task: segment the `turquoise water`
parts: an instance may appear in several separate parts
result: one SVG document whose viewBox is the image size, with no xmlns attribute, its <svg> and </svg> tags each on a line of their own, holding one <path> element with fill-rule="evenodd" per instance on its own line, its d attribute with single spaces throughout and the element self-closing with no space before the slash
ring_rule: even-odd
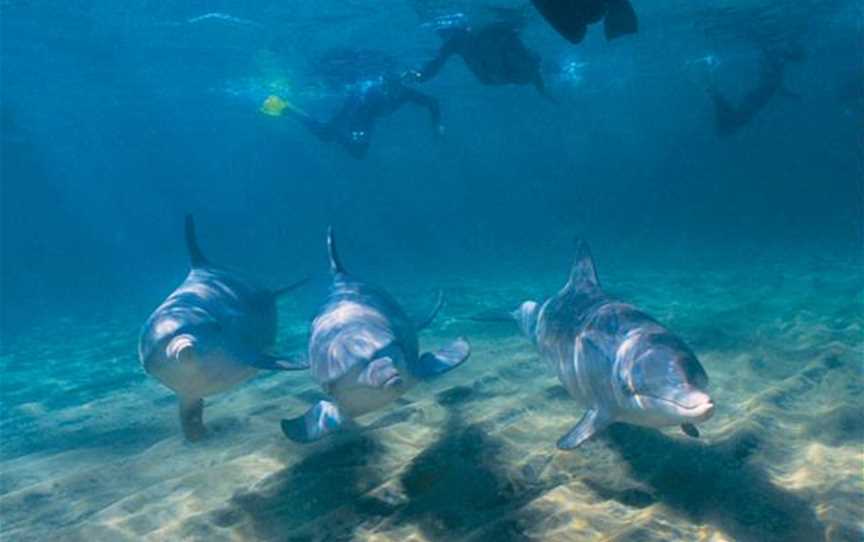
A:
<svg viewBox="0 0 864 542">
<path fill-rule="evenodd" d="M 397 406 L 363 417 L 364 425 L 388 418 L 396 422 L 353 439 L 326 441 L 307 448 L 287 443 L 277 428 L 281 418 L 300 414 L 322 394 L 309 379 L 297 374 L 264 374 L 236 390 L 207 400 L 207 420 L 214 434 L 207 441 L 190 446 L 179 435 L 173 394 L 141 373 L 133 350 L 135 314 L 116 315 L 109 323 L 69 318 L 47 324 L 4 352 L 4 395 L 10 407 L 4 419 L 3 504 L 5 535 L 15 540 L 75 539 L 385 539 L 478 540 L 569 539 L 664 540 L 855 540 L 860 536 L 861 371 L 864 281 L 856 270 L 861 262 L 832 255 L 788 265 L 792 253 L 723 266 L 707 262 L 686 269 L 643 264 L 605 274 L 609 289 L 647 308 L 687 339 L 708 370 L 718 410 L 697 442 L 674 430 L 657 431 L 621 425 L 574 453 L 556 452 L 554 443 L 580 412 L 555 379 L 536 358 L 533 348 L 506 324 L 496 327 L 459 318 L 510 298 L 554 288 L 563 273 L 537 264 L 441 281 L 451 298 L 445 315 L 421 339 L 422 344 L 439 344 L 458 333 L 470 336 L 475 352 L 468 365 L 438 381 L 414 389 Z M 296 300 L 283 302 L 282 344 L 301 343 L 305 326 Z M 424 287 L 402 281 L 395 289 L 402 299 L 424 299 Z M 37 358 L 45 361 L 35 370 L 26 361 Z M 46 344 L 45 336 L 56 337 L 61 344 Z"/>
<path fill-rule="evenodd" d="M 440 100 L 445 134 L 432 135 L 425 111 L 407 108 L 379 121 L 366 159 L 357 160 L 288 119 L 264 117 L 257 110 L 269 93 L 282 95 L 324 119 L 347 91 L 315 62 L 336 47 L 361 47 L 387 54 L 363 57 L 370 63 L 414 67 L 434 53 L 439 41 L 427 24 L 430 13 L 459 12 L 485 20 L 488 10 L 460 2 L 255 2 L 248 5 L 49 3 L 2 1 L 2 220 L 0 248 L 0 537 L 4 540 L 512 540 L 851 541 L 864 539 L 864 394 L 863 109 L 855 81 L 861 74 L 862 12 L 854 1 L 728 1 L 697 8 L 684 3 L 637 5 L 640 34 L 607 43 L 596 26 L 580 46 L 567 44 L 530 10 L 521 36 L 541 56 L 552 103 L 527 86 L 481 86 L 457 58 L 434 81 L 416 87 Z M 325 230 L 333 224 L 350 271 L 389 289 L 411 315 L 427 313 L 441 288 L 448 300 L 437 320 L 419 336 L 423 350 L 438 348 L 459 335 L 470 338 L 473 353 L 465 365 L 358 419 L 368 429 L 301 446 L 284 438 L 279 421 L 301 415 L 325 394 L 306 372 L 267 372 L 204 401 L 208 438 L 191 444 L 179 432 L 176 395 L 142 370 L 137 349 L 141 325 L 189 271 L 182 234 L 184 214 L 193 212 L 206 256 L 276 287 L 310 275 L 309 285 L 279 300 L 279 351 L 301 352 L 328 284 Z M 610 294 L 641 307 L 680 336 L 696 353 L 709 376 L 716 412 L 694 440 L 673 427 L 659 430 L 618 423 L 572 452 L 554 446 L 583 413 L 514 325 L 471 318 L 555 293 L 566 280 L 576 234 L 590 242 L 603 286 Z M 710 65 L 730 96 L 747 92 L 758 78 L 758 43 L 802 43 L 808 59 L 788 69 L 786 87 L 798 97 L 778 96 L 736 135 L 718 138 L 705 88 Z"/>
</svg>

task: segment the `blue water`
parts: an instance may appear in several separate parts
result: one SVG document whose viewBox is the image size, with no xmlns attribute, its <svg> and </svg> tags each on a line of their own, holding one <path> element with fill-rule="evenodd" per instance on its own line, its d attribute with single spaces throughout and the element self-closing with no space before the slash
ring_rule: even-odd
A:
<svg viewBox="0 0 864 542">
<path fill-rule="evenodd" d="M 415 68 L 433 55 L 440 43 L 428 21 L 435 15 L 458 13 L 481 23 L 496 15 L 474 2 L 418 0 L 288 2 L 46 2 L 2 0 L 0 4 L 0 221 L 0 537 L 4 540 L 769 540 L 861 540 L 864 482 L 861 477 L 864 335 L 864 12 L 854 0 L 756 0 L 636 2 L 640 32 L 608 43 L 596 25 L 582 44 L 569 45 L 528 7 L 522 40 L 540 55 L 550 101 L 529 86 L 484 86 L 454 57 L 433 81 L 413 86 L 440 100 L 444 136 L 435 136 L 424 110 L 409 105 L 378 122 L 367 157 L 358 161 L 334 143 L 322 142 L 291 118 L 261 115 L 261 103 L 275 93 L 322 120 L 338 108 L 357 73 Z M 436 347 L 461 334 L 470 338 L 474 352 L 466 365 L 361 420 L 379 429 L 306 447 L 285 440 L 278 421 L 301 414 L 323 393 L 306 373 L 267 373 L 206 401 L 207 440 L 186 444 L 179 431 L 174 394 L 142 370 L 136 351 L 141 324 L 188 272 L 182 220 L 188 212 L 196 217 L 200 244 L 210 258 L 276 287 L 311 275 L 310 284 L 279 302 L 279 349 L 301 350 L 327 285 L 326 227 L 333 226 L 351 271 L 387 287 L 413 315 L 429 310 L 440 287 L 448 305 L 420 342 Z M 513 326 L 471 321 L 470 316 L 554 293 L 564 283 L 576 235 L 590 242 L 605 289 L 643 308 L 689 343 L 710 376 L 717 412 L 694 441 L 677 431 L 618 425 L 575 452 L 559 452 L 554 444 L 582 413 Z M 807 59 L 786 68 L 785 89 L 736 134 L 719 138 L 707 86 L 712 79 L 732 99 L 745 94 L 759 82 L 760 44 L 803 46 Z M 363 59 L 322 69 L 322 56 L 339 49 L 367 51 Z"/>
</svg>

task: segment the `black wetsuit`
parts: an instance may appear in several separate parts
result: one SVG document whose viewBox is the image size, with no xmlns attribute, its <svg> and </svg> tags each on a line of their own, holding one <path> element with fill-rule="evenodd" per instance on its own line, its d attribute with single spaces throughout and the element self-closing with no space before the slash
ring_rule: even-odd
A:
<svg viewBox="0 0 864 542">
<path fill-rule="evenodd" d="M 577 44 L 583 40 L 587 32 L 588 25 L 597 23 L 603 19 L 606 38 L 609 40 L 629 34 L 635 34 L 638 30 L 638 20 L 629 0 L 531 0 L 535 7 L 559 34 L 572 43 Z"/>
<path fill-rule="evenodd" d="M 386 76 L 359 82 L 348 96 L 339 111 L 327 122 L 321 122 L 305 114 L 293 110 L 289 111 L 295 116 L 314 134 L 321 140 L 327 142 L 334 141 L 341 145 L 355 158 L 362 159 L 367 154 L 375 124 L 378 118 L 392 114 L 407 103 L 413 103 L 427 109 L 436 130 L 440 130 L 440 108 L 437 100 L 405 85 L 395 76 Z"/>
<path fill-rule="evenodd" d="M 718 135 L 725 136 L 731 135 L 747 124 L 784 88 L 784 79 L 786 67 L 789 62 L 799 62 L 804 59 L 800 54 L 769 52 L 765 51 L 761 63 L 759 83 L 755 88 L 743 96 L 740 102 L 736 105 L 722 95 L 713 84 L 708 90 L 714 104 L 715 114 L 715 125 Z"/>
<path fill-rule="evenodd" d="M 440 33 L 445 41 L 439 50 L 438 54 L 417 72 L 417 79 L 422 82 L 434 78 L 453 54 L 461 56 L 466 65 L 483 85 L 497 85 L 516 84 L 523 85 L 532 84 L 545 95 L 545 86 L 540 70 L 540 57 L 524 45 L 516 28 L 512 24 L 502 23 L 494 23 L 475 30 L 465 28 L 451 29 Z"/>
</svg>

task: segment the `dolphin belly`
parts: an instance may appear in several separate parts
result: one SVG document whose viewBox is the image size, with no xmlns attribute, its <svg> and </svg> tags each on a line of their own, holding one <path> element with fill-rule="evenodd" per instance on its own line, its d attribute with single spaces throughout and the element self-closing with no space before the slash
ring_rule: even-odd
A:
<svg viewBox="0 0 864 542">
<path fill-rule="evenodd" d="M 166 386 L 182 396 L 203 398 L 226 391 L 242 383 L 256 375 L 257 369 L 230 357 L 222 357 L 218 359 L 209 358 L 201 363 L 193 362 L 185 366 L 181 363 L 161 367 L 150 373 Z"/>
<path fill-rule="evenodd" d="M 337 402 L 341 411 L 350 417 L 357 417 L 382 408 L 399 398 L 406 390 L 406 386 L 376 388 L 374 389 L 360 385 L 353 381 L 344 379 L 334 383 L 328 387 L 328 392 Z"/>
</svg>

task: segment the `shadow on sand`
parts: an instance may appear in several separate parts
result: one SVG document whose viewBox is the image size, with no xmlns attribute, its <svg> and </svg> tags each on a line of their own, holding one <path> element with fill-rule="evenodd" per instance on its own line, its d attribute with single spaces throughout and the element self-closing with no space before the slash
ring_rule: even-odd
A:
<svg viewBox="0 0 864 542">
<path fill-rule="evenodd" d="M 419 529 L 425 538 L 436 541 L 489 540 L 504 542 L 530 540 L 550 528 L 565 533 L 570 517 L 536 511 L 528 504 L 555 487 L 579 478 L 601 499 L 612 499 L 632 508 L 643 508 L 659 502 L 693 523 L 714 525 L 732 539 L 743 542 L 817 542 L 825 540 L 825 528 L 806 498 L 772 484 L 766 472 L 748 460 L 761 444 L 758 434 L 745 431 L 714 445 L 668 437 L 658 431 L 622 424 L 610 426 L 604 438 L 638 487 L 608 488 L 585 472 L 544 472 L 554 452 L 515 465 L 504 441 L 493 435 L 497 422 L 466 424 L 458 405 L 466 401 L 462 390 L 447 396 L 449 406 L 447 420 L 436 441 L 417 454 L 407 465 L 395 461 L 370 431 L 310 446 L 301 461 L 268 477 L 253 488 L 235 495 L 224 509 L 188 521 L 184 535 L 201 539 L 230 527 L 236 533 L 262 540 L 353 540 L 359 533 L 382 532 L 406 527 Z"/>
<path fill-rule="evenodd" d="M 494 540 L 503 542 L 529 540 L 523 531 L 536 523 L 529 513 L 519 509 L 550 487 L 551 482 L 540 483 L 531 468 L 509 473 L 499 458 L 504 446 L 479 424 L 465 425 L 460 415 L 451 413 L 439 439 L 413 459 L 399 479 L 403 493 L 392 499 L 379 489 L 394 476 L 392 463 L 388 467 L 382 445 L 368 432 L 311 448 L 303 460 L 261 481 L 254 489 L 236 494 L 223 509 L 190 520 L 183 528 L 184 537 L 206 538 L 225 528 L 262 540 L 353 540 L 358 531 L 385 530 L 389 527 L 416 526 L 430 540 Z"/>
<path fill-rule="evenodd" d="M 550 480 L 539 481 L 536 476 L 526 476 L 526 470 L 508 471 L 500 456 L 505 444 L 490 435 L 488 429 L 479 424 L 466 425 L 457 411 L 451 411 L 440 439 L 417 456 L 403 473 L 401 481 L 408 502 L 399 509 L 392 520 L 397 525 L 409 523 L 417 526 L 427 539 L 444 541 L 463 540 L 494 540 L 498 542 L 530 540 L 525 531 L 539 520 L 521 508 L 557 483 Z"/>
<path fill-rule="evenodd" d="M 203 534 L 212 527 L 233 528 L 262 540 L 351 540 L 355 529 L 361 525 L 382 520 L 393 508 L 385 502 L 369 496 L 369 492 L 385 481 L 386 475 L 380 463 L 382 447 L 370 434 L 353 434 L 309 447 L 305 457 L 297 463 L 268 477 L 251 490 L 235 494 L 224 509 L 208 515 L 205 520 L 209 525 L 189 525 L 193 532 L 187 530 L 186 534 Z M 329 517 L 331 513 L 338 510 L 336 517 Z"/>
<path fill-rule="evenodd" d="M 607 441 L 629 465 L 633 477 L 651 490 L 651 496 L 694 522 L 714 524 L 734 540 L 744 542 L 816 542 L 825 540 L 825 528 L 806 499 L 772 484 L 764 471 L 748 463 L 747 459 L 761 445 L 758 436 L 752 433 L 740 433 L 725 441 L 710 446 L 671 438 L 657 431 L 616 423 L 607 431 Z M 632 491 L 610 496 L 622 502 L 633 497 Z M 639 504 L 646 502 L 641 496 Z M 632 506 L 634 502 L 623 502 Z"/>
</svg>

